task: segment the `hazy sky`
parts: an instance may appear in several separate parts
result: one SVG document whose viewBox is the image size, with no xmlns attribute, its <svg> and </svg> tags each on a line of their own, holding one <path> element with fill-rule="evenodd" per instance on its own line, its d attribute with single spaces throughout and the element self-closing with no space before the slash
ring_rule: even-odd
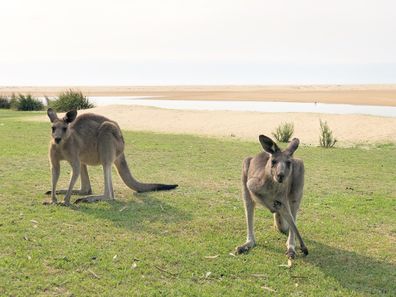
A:
<svg viewBox="0 0 396 297">
<path fill-rule="evenodd" d="M 35 85 L 102 84 L 106 85 L 167 84 L 279 84 L 308 83 L 396 83 L 396 2 L 391 0 L 334 0 L 330 1 L 300 0 L 269 1 L 261 0 L 110 0 L 1 0 L 0 5 L 0 85 Z"/>
</svg>

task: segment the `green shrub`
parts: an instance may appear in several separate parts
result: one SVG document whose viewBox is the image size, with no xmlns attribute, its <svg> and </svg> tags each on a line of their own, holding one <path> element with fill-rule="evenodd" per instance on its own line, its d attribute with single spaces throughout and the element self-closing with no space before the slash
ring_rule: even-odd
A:
<svg viewBox="0 0 396 297">
<path fill-rule="evenodd" d="M 42 102 L 35 98 L 30 94 L 25 95 L 21 94 L 17 96 L 14 95 L 16 94 L 13 94 L 10 101 L 10 107 L 13 109 L 21 111 L 34 111 L 43 110 L 44 106 Z"/>
<path fill-rule="evenodd" d="M 290 139 L 294 132 L 294 124 L 292 123 L 281 123 L 272 134 L 278 142 L 282 142 L 285 143 L 289 142 Z"/>
<path fill-rule="evenodd" d="M 328 148 L 333 147 L 337 141 L 337 139 L 333 137 L 333 133 L 331 129 L 329 127 L 326 121 L 322 122 L 324 121 L 320 120 L 320 128 L 321 130 L 319 140 L 321 148 L 322 147 Z"/>
<path fill-rule="evenodd" d="M 84 96 L 81 91 L 77 91 L 69 90 L 60 94 L 58 99 L 52 101 L 48 101 L 50 107 L 59 112 L 64 112 L 72 110 L 76 110 L 92 108 L 94 107 L 94 104 L 90 103 L 87 97 Z"/>
<path fill-rule="evenodd" d="M 10 107 L 10 99 L 8 97 L 4 96 L 0 96 L 0 109 L 9 109 Z"/>
</svg>

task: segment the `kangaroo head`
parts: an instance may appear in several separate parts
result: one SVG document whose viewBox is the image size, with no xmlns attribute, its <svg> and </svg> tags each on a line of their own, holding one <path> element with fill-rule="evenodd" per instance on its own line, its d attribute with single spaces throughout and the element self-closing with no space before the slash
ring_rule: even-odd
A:
<svg viewBox="0 0 396 297">
<path fill-rule="evenodd" d="M 52 124 L 52 139 L 55 144 L 60 144 L 62 140 L 67 135 L 68 129 L 69 124 L 74 121 L 77 115 L 77 111 L 75 110 L 74 110 L 67 112 L 65 116 L 61 119 L 59 119 L 56 113 L 53 109 L 49 108 L 47 111 L 47 114 Z"/>
<path fill-rule="evenodd" d="M 271 175 L 274 181 L 278 183 L 282 183 L 288 179 L 291 174 L 292 170 L 292 165 L 293 153 L 297 150 L 299 143 L 299 139 L 295 138 L 291 141 L 287 148 L 283 152 L 273 140 L 266 136 L 260 134 L 259 140 L 263 148 L 266 152 L 270 154 L 270 158 L 268 161 L 268 165 L 270 169 Z"/>
</svg>

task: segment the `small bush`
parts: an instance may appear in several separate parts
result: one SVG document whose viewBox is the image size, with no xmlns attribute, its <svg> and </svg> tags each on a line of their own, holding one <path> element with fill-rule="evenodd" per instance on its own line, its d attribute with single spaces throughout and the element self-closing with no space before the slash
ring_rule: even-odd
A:
<svg viewBox="0 0 396 297">
<path fill-rule="evenodd" d="M 10 99 L 8 97 L 4 96 L 0 96 L 0 109 L 9 109 L 10 107 Z"/>
<path fill-rule="evenodd" d="M 84 96 L 81 91 L 77 91 L 69 90 L 60 94 L 58 99 L 57 100 L 49 101 L 48 104 L 51 107 L 55 110 L 59 112 L 64 112 L 72 110 L 76 110 L 92 108 L 95 107 L 94 104 L 90 103 L 87 97 Z"/>
<path fill-rule="evenodd" d="M 289 142 L 290 139 L 294 132 L 294 124 L 292 123 L 281 123 L 272 134 L 277 141 L 280 142 L 286 143 Z"/>
<path fill-rule="evenodd" d="M 337 139 L 333 137 L 333 133 L 331 129 L 329 127 L 326 121 L 322 122 L 324 121 L 320 120 L 320 127 L 321 131 L 319 140 L 321 148 L 322 147 L 329 148 L 334 147 L 334 146 L 337 141 Z"/>
<path fill-rule="evenodd" d="M 13 94 L 10 101 L 10 107 L 13 109 L 21 111 L 36 111 L 43 110 L 44 106 L 42 102 L 35 98 L 30 94 L 25 95 L 21 94 L 17 96 L 14 95 L 16 94 Z"/>
</svg>

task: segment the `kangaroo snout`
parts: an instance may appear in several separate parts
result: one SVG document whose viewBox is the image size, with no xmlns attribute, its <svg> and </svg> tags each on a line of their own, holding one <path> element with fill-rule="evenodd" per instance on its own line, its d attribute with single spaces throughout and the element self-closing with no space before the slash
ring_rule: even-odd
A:
<svg viewBox="0 0 396 297">
<path fill-rule="evenodd" d="M 276 181 L 280 183 L 282 183 L 284 180 L 285 179 L 284 174 L 278 174 L 276 177 Z"/>
<path fill-rule="evenodd" d="M 59 137 L 55 137 L 57 138 L 54 138 L 55 143 L 58 144 L 61 142 L 61 138 Z"/>
</svg>

